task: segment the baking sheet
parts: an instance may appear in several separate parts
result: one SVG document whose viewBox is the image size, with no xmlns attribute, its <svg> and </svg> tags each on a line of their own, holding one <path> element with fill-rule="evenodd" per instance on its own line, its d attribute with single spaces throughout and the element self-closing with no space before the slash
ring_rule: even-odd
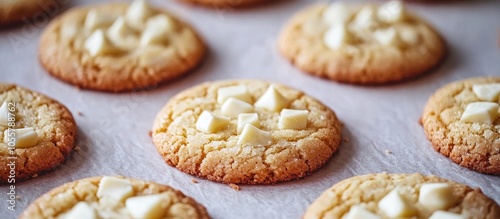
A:
<svg viewBox="0 0 500 219">
<path fill-rule="evenodd" d="M 156 0 L 153 4 L 166 8 L 193 24 L 209 45 L 210 53 L 202 65 L 190 74 L 174 82 L 163 85 L 153 90 L 133 93 L 113 94 L 79 90 L 48 75 L 41 67 L 37 60 L 37 41 L 47 21 L 40 16 L 37 22 L 0 30 L 0 80 L 19 84 L 48 95 L 63 103 L 74 113 L 78 126 L 78 146 L 82 149 L 73 155 L 63 166 L 49 173 L 16 185 L 16 191 L 20 198 L 16 203 L 15 212 L 7 210 L 7 186 L 1 186 L 1 218 L 15 218 L 37 197 L 51 189 L 66 182 L 98 175 L 122 175 L 171 185 L 205 205 L 212 218 L 300 218 L 307 206 L 325 190 L 341 180 L 357 175 L 387 171 L 393 173 L 414 173 L 433 174 L 481 189 L 492 198 L 500 202 L 500 177 L 477 173 L 457 165 L 433 150 L 418 122 L 427 99 L 436 89 L 449 82 L 473 76 L 500 75 L 500 50 L 499 46 L 500 12 L 500 1 L 447 1 L 443 3 L 424 4 L 415 2 L 408 3 L 410 8 L 424 17 L 440 31 L 449 44 L 450 54 L 444 63 L 432 73 L 408 82 L 389 86 L 363 87 L 336 83 L 303 74 L 292 66 L 279 55 L 276 49 L 276 39 L 282 26 L 294 12 L 316 2 L 301 0 L 281 1 L 259 7 L 237 10 L 231 7 L 217 8 L 195 7 L 174 1 Z M 304 179 L 272 185 L 256 186 L 242 186 L 239 192 L 226 185 L 195 178 L 166 165 L 155 149 L 148 134 L 157 112 L 174 95 L 184 89 L 205 81 L 236 78 L 253 78 L 277 81 L 302 90 L 323 102 L 335 111 L 344 124 L 343 135 L 350 141 L 342 143 L 340 149 L 324 167 Z M 94 0 L 76 0 L 71 2 L 60 0 L 59 8 L 55 7 L 53 11 L 100 1 Z M 386 154 L 385 150 L 390 150 L 393 154 Z M 194 178 L 200 183 L 191 183 Z M 53 13 L 49 10 L 49 18 Z"/>
</svg>

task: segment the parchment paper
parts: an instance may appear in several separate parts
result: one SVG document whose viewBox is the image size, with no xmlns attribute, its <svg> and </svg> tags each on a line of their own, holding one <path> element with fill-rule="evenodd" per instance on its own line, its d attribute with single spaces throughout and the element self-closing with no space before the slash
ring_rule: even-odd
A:
<svg viewBox="0 0 500 219">
<path fill-rule="evenodd" d="M 48 95 L 63 103 L 74 113 L 78 126 L 78 146 L 82 149 L 74 154 L 63 166 L 49 173 L 15 185 L 19 197 L 14 212 L 7 210 L 7 186 L 0 187 L 1 218 L 15 218 L 37 197 L 57 186 L 77 179 L 99 175 L 122 175 L 171 185 L 205 205 L 213 218 L 300 218 L 309 204 L 325 190 L 341 180 L 357 175 L 387 171 L 393 173 L 414 173 L 433 174 L 481 189 L 492 198 L 500 203 L 500 177 L 478 173 L 459 166 L 433 150 L 418 122 L 427 99 L 436 89 L 449 82 L 469 77 L 487 75 L 500 75 L 500 50 L 499 46 L 500 16 L 500 1 L 445 1 L 441 3 L 426 4 L 415 2 L 408 3 L 410 8 L 424 17 L 440 31 L 449 44 L 449 56 L 441 66 L 428 75 L 407 82 L 389 86 L 365 87 L 341 84 L 303 74 L 292 66 L 279 55 L 276 49 L 276 38 L 283 24 L 298 10 L 315 3 L 315 1 L 299 0 L 282 1 L 248 9 L 238 10 L 231 7 L 217 8 L 203 8 L 168 0 L 155 0 L 153 4 L 166 8 L 192 24 L 205 39 L 210 48 L 209 55 L 200 67 L 185 77 L 152 90 L 134 93 L 114 94 L 79 90 L 48 75 L 41 67 L 37 59 L 37 49 L 38 39 L 47 21 L 40 15 L 37 22 L 0 30 L 0 80 L 19 84 Z M 158 154 L 148 135 L 157 112 L 174 95 L 180 91 L 205 81 L 235 78 L 252 78 L 272 80 L 300 89 L 323 102 L 335 111 L 344 124 L 343 135 L 349 139 L 323 168 L 304 179 L 272 185 L 256 186 L 241 186 L 241 191 L 235 191 L 227 185 L 203 180 L 181 172 L 167 165 Z M 60 0 L 60 4 L 67 8 L 101 1 Z M 194 178 L 200 183 L 191 183 Z M 385 150 L 390 150 L 392 154 L 386 154 Z M 49 18 L 53 13 L 46 13 Z"/>
</svg>

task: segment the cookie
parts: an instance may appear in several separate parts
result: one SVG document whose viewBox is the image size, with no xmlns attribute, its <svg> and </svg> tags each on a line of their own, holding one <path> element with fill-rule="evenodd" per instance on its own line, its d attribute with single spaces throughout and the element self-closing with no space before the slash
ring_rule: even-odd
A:
<svg viewBox="0 0 500 219">
<path fill-rule="evenodd" d="M 20 22 L 24 19 L 31 20 L 38 16 L 42 17 L 46 19 L 48 12 L 43 11 L 46 9 L 52 10 L 54 5 L 59 7 L 59 3 L 56 2 L 56 0 L 5 0 L 0 2 L 0 26 L 7 25 L 15 23 Z M 49 11 L 52 13 L 54 11 Z"/>
<path fill-rule="evenodd" d="M 445 55 L 446 49 L 444 41 L 432 27 L 417 16 L 408 11 L 401 1 L 391 1 L 379 6 L 371 5 L 345 5 L 340 2 L 335 2 L 329 5 L 321 4 L 310 7 L 296 14 L 286 25 L 279 36 L 278 47 L 282 54 L 298 68 L 310 74 L 340 82 L 358 84 L 382 84 L 402 81 L 422 74 L 439 64 Z"/>
<path fill-rule="evenodd" d="M 117 92 L 147 88 L 178 77 L 188 72 L 198 65 L 204 56 L 206 48 L 197 33 L 188 25 L 167 12 L 150 6 L 144 0 L 137 0 L 130 4 L 122 3 L 109 3 L 72 9 L 51 22 L 42 35 L 39 47 L 39 58 L 41 63 L 50 74 L 62 80 L 82 88 L 102 91 Z"/>
<path fill-rule="evenodd" d="M 188 89 L 174 96 L 157 115 L 152 130 L 152 139 L 162 157 L 170 165 L 184 172 L 214 181 L 239 184 L 267 184 L 304 177 L 322 166 L 339 147 L 341 136 L 341 125 L 334 112 L 318 101 L 302 92 L 286 86 L 257 80 L 236 80 L 232 81 L 218 81 L 204 83 Z"/>
<path fill-rule="evenodd" d="M 48 97 L 30 90 L 11 84 L 0 84 L 0 184 L 9 183 L 15 183 L 26 179 L 54 168 L 61 164 L 68 157 L 73 148 L 77 132 L 76 124 L 72 115 L 66 107 L 54 100 Z"/>
<path fill-rule="evenodd" d="M 309 206 L 304 215 L 303 219 L 322 218 L 342 218 L 346 219 L 359 218 L 371 219 L 386 218 L 402 218 L 459 219 L 463 218 L 476 219 L 489 219 L 500 218 L 500 206 L 482 193 L 480 189 L 473 189 L 468 186 L 434 176 L 424 176 L 420 174 L 393 174 L 381 173 L 353 177 L 342 181 L 327 190 Z"/>
<path fill-rule="evenodd" d="M 198 4 L 207 6 L 220 7 L 226 7 L 233 8 L 251 6 L 263 2 L 265 2 L 265 0 L 179 0 L 189 3 Z"/>
<path fill-rule="evenodd" d="M 436 150 L 456 163 L 479 172 L 500 175 L 500 116 L 498 111 L 498 107 L 500 91 L 500 77 L 485 77 L 483 78 L 473 78 L 451 83 L 437 90 L 430 98 L 425 107 L 421 121 L 427 136 Z"/>
<path fill-rule="evenodd" d="M 132 179 L 119 176 L 116 177 L 104 176 L 83 179 L 68 183 L 53 189 L 40 197 L 28 206 L 28 208 L 20 215 L 19 219 L 38 218 L 121 218 L 125 219 L 132 218 L 147 218 L 151 219 L 170 218 L 203 219 L 208 219 L 209 215 L 204 207 L 191 198 L 176 190 L 168 186 L 136 179 Z"/>
</svg>

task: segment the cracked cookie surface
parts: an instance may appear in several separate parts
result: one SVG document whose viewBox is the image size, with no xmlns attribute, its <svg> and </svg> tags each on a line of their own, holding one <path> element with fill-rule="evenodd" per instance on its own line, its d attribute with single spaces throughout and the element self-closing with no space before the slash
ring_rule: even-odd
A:
<svg viewBox="0 0 500 219">
<path fill-rule="evenodd" d="M 207 82 L 188 89 L 173 97 L 158 114 L 154 122 L 152 133 L 153 141 L 159 152 L 168 164 L 175 167 L 184 172 L 215 181 L 226 183 L 259 184 L 266 184 L 290 180 L 306 176 L 322 166 L 339 147 L 341 136 L 341 125 L 335 114 L 327 107 L 318 101 L 300 91 L 281 85 L 276 85 L 276 89 L 285 97 L 291 101 L 290 109 L 305 109 L 309 111 L 307 127 L 303 130 L 282 130 L 278 129 L 279 112 L 272 112 L 257 108 L 255 110 L 260 120 L 262 130 L 270 132 L 273 140 L 273 145 L 265 146 L 238 145 L 237 120 L 232 118 L 228 128 L 216 133 L 205 133 L 196 129 L 195 124 L 200 114 L 206 109 L 220 115 L 221 105 L 217 100 L 217 92 L 219 88 L 240 85 L 246 85 L 254 103 L 270 86 L 269 82 L 254 80 L 237 80 L 233 81 L 225 81 Z"/>
<path fill-rule="evenodd" d="M 0 103 L 4 102 L 10 102 L 15 103 L 15 126 L 10 128 L 16 128 L 33 127 L 38 136 L 38 141 L 35 146 L 28 148 L 21 148 L 15 149 L 15 155 L 10 155 L 8 146 L 4 141 L 4 131 L 9 127 L 4 127 L 0 125 L 0 183 L 8 183 L 11 169 L 7 164 L 13 161 L 12 156 L 15 157 L 15 178 L 16 182 L 32 177 L 32 176 L 54 168 L 59 165 L 68 157 L 73 148 L 77 132 L 76 124 L 72 115 L 66 107 L 54 100 L 41 94 L 32 91 L 12 84 L 0 84 Z"/>
<path fill-rule="evenodd" d="M 103 199 L 99 200 L 96 194 L 102 177 L 93 177 L 70 182 L 53 189 L 40 197 L 29 205 L 26 210 L 20 215 L 19 219 L 38 218 L 60 218 L 78 203 L 83 202 L 87 203 L 95 209 L 100 218 L 118 218 L 127 219 L 132 218 L 127 212 L 124 202 L 114 202 Z M 210 218 L 205 208 L 193 199 L 174 189 L 168 186 L 151 182 L 123 177 L 118 178 L 127 179 L 131 182 L 133 191 L 132 197 L 157 194 L 165 194 L 162 209 L 163 209 L 162 218 L 166 218 L 206 219 Z"/>
<path fill-rule="evenodd" d="M 481 192 L 480 189 L 473 189 L 468 186 L 434 176 L 424 176 L 420 174 L 393 174 L 381 173 L 379 174 L 372 174 L 353 177 L 342 181 L 336 184 L 321 194 L 320 197 L 313 202 L 306 211 L 303 219 L 324 218 L 341 218 L 349 211 L 352 206 L 361 205 L 369 211 L 378 215 L 384 215 L 377 206 L 378 202 L 394 189 L 398 188 L 406 200 L 417 203 L 419 190 L 422 184 L 427 183 L 447 183 L 452 186 L 453 194 L 458 203 L 446 210 L 450 212 L 467 215 L 471 219 L 492 219 L 500 217 L 500 206 Z M 415 204 L 419 215 L 415 218 L 428 218 L 432 213 L 419 204 Z"/>
<path fill-rule="evenodd" d="M 354 17 L 349 18 L 346 28 L 352 33 L 352 44 L 336 49 L 330 49 L 322 39 L 331 26 L 322 17 L 329 5 L 319 4 L 303 10 L 294 15 L 282 30 L 278 40 L 278 47 L 282 55 L 298 68 L 309 74 L 345 83 L 362 84 L 381 84 L 402 81 L 423 74 L 440 63 L 446 54 L 446 49 L 444 41 L 431 26 L 410 12 L 406 13 L 406 21 L 393 24 L 379 23 L 377 29 L 352 29 L 350 24 L 354 22 Z M 373 34 L 375 30 L 382 30 L 386 28 L 393 28 L 397 31 L 409 30 L 416 33 L 419 43 L 407 44 L 401 48 L 380 44 L 374 39 Z M 370 7 L 366 5 L 348 5 L 353 11 L 358 12 L 364 7 Z"/>
<path fill-rule="evenodd" d="M 468 123 L 460 121 L 461 116 L 469 103 L 482 101 L 475 94 L 472 89 L 473 85 L 479 84 L 500 83 L 500 77 L 493 77 L 489 78 L 473 78 L 448 84 L 436 91 L 429 99 L 425 107 L 421 121 L 425 130 L 427 136 L 436 150 L 456 163 L 479 172 L 500 175 L 500 118 L 497 118 L 492 124 L 476 123 Z"/>
<path fill-rule="evenodd" d="M 52 21 L 42 34 L 39 46 L 39 60 L 46 70 L 52 75 L 64 81 L 82 88 L 112 92 L 118 92 L 141 89 L 153 86 L 163 82 L 171 80 L 187 73 L 198 65 L 203 59 L 206 49 L 201 39 L 189 25 L 167 12 L 151 7 L 154 15 L 167 15 L 174 26 L 165 37 L 166 43 L 146 46 L 139 46 L 140 38 L 144 31 L 146 24 L 139 25 L 134 29 L 126 22 L 127 29 L 132 29 L 126 39 L 135 39 L 130 41 L 123 41 L 120 45 L 112 43 L 115 47 L 119 47 L 119 52 L 112 54 L 101 54 L 93 56 L 86 51 L 85 46 L 86 41 L 94 32 L 83 27 L 87 16 L 91 11 L 114 21 L 120 16 L 124 17 L 130 4 L 120 3 L 109 3 L 71 9 Z M 99 29 L 111 28 L 112 21 L 102 25 Z"/>
</svg>

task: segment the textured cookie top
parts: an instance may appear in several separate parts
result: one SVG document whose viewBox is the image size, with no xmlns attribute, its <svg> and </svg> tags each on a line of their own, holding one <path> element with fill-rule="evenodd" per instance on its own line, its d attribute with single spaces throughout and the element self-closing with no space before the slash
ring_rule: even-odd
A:
<svg viewBox="0 0 500 219">
<path fill-rule="evenodd" d="M 348 212 L 355 206 L 361 207 L 366 210 L 378 216 L 378 218 L 389 218 L 384 211 L 379 208 L 380 201 L 396 188 L 399 192 L 402 198 L 413 205 L 416 209 L 416 215 L 410 218 L 429 218 L 436 210 L 430 210 L 419 202 L 419 197 L 422 192 L 421 186 L 432 183 L 445 183 L 451 187 L 451 194 L 455 200 L 454 204 L 442 211 L 464 216 L 471 219 L 492 219 L 500 217 L 500 206 L 492 200 L 481 193 L 480 189 L 473 189 L 465 185 L 433 176 L 425 176 L 418 174 L 373 174 L 353 177 L 342 181 L 338 183 L 326 191 L 316 200 L 311 205 L 307 210 L 304 216 L 305 219 L 316 218 L 340 218 L 347 217 Z M 398 208 L 398 205 L 392 205 L 391 208 Z"/>
<path fill-rule="evenodd" d="M 140 180 L 121 177 L 94 177 L 67 183 L 48 192 L 33 202 L 20 216 L 20 218 L 113 218 L 121 218 L 125 219 L 134 218 L 148 218 L 152 219 L 165 218 L 184 218 L 188 219 L 209 218 L 206 209 L 191 198 L 168 186 Z"/>
<path fill-rule="evenodd" d="M 10 168 L 7 164 L 13 161 L 12 157 L 16 158 L 15 170 L 16 174 L 15 179 L 19 181 L 42 171 L 51 169 L 60 164 L 70 153 L 74 145 L 76 134 L 76 125 L 73 117 L 69 111 L 61 104 L 54 100 L 45 96 L 18 86 L 10 84 L 0 84 L 0 104 L 4 103 L 7 108 L 9 108 L 8 122 L 7 126 L 0 124 L 0 169 L 1 173 L 0 178 L 0 182 L 4 183 L 8 181 Z M 31 127 L 36 133 L 37 139 L 31 144 L 20 147 L 9 147 L 15 142 L 5 139 L 5 132 L 10 133 L 9 129 L 19 129 Z M 20 141 L 21 133 L 16 133 L 13 135 L 8 133 L 8 137 L 13 137 Z M 0 111 L 4 113 L 3 108 Z"/>
<path fill-rule="evenodd" d="M 158 114 L 154 123 L 152 137 L 157 149 L 168 163 L 185 172 L 216 181 L 228 183 L 263 184 L 289 180 L 305 176 L 318 168 L 326 162 L 337 149 L 341 139 L 340 124 L 333 112 L 318 101 L 297 90 L 278 84 L 272 85 L 287 101 L 286 109 L 307 110 L 306 126 L 301 128 L 279 129 L 281 110 L 273 111 L 255 106 L 253 113 L 257 114 L 259 126 L 247 125 L 239 135 L 238 130 L 238 117 L 223 118 L 221 110 L 223 103 L 218 100 L 219 91 L 225 88 L 237 86 L 244 86 L 248 91 L 249 96 L 247 100 L 250 105 L 259 105 L 258 101 L 271 86 L 268 82 L 252 80 L 242 80 L 240 81 L 223 81 L 204 83 L 184 91 L 173 97 Z M 197 122 L 204 111 L 227 120 L 227 123 L 213 132 L 200 131 Z"/>
<path fill-rule="evenodd" d="M 336 2 L 329 5 L 321 4 L 305 9 L 294 16 L 285 27 L 280 37 L 279 46 L 282 53 L 301 69 L 309 73 L 343 82 L 367 84 L 372 83 L 384 83 L 402 80 L 422 73 L 438 63 L 443 57 L 445 52 L 444 43 L 435 31 L 418 17 L 407 11 L 402 2 L 392 1 L 382 5 L 350 5 Z"/>
<path fill-rule="evenodd" d="M 121 91 L 155 85 L 165 80 L 173 78 L 191 69 L 198 64 L 205 52 L 205 46 L 192 28 L 169 13 L 150 6 L 143 0 L 137 0 L 130 4 L 122 3 L 110 3 L 72 9 L 53 21 L 46 29 L 41 39 L 39 53 L 41 62 L 50 73 L 64 80 L 85 88 L 109 91 Z M 53 60 L 64 57 L 65 62 Z"/>
<path fill-rule="evenodd" d="M 475 78 L 451 83 L 441 88 L 432 95 L 427 103 L 421 120 L 427 135 L 431 141 L 435 149 L 444 155 L 449 157 L 455 162 L 461 165 L 483 173 L 500 174 L 500 118 L 493 119 L 492 123 L 480 122 L 474 122 L 460 121 L 470 103 L 480 102 L 499 103 L 498 99 L 491 101 L 486 101 L 478 96 L 473 89 L 474 85 L 484 85 L 500 83 L 500 78 L 496 77 L 492 78 Z"/>
</svg>

